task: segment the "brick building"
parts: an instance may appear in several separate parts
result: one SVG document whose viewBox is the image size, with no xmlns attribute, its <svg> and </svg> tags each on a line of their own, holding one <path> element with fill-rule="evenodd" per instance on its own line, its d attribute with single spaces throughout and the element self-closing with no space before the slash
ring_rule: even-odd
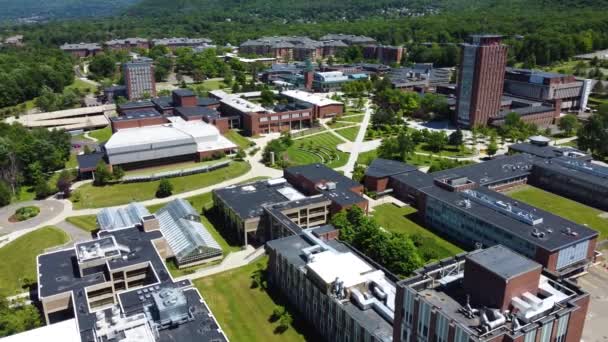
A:
<svg viewBox="0 0 608 342">
<path fill-rule="evenodd" d="M 101 45 L 94 43 L 83 43 L 71 44 L 66 43 L 60 46 L 60 48 L 63 51 L 69 53 L 75 57 L 82 58 L 94 56 L 102 52 L 102 48 Z"/>
<path fill-rule="evenodd" d="M 150 43 L 148 39 L 135 37 L 135 38 L 116 39 L 107 41 L 104 44 L 104 46 L 111 50 L 116 51 L 129 51 L 133 49 L 142 49 L 146 50 L 150 48 Z"/>
<path fill-rule="evenodd" d="M 470 42 L 462 45 L 461 63 L 459 71 L 458 100 L 455 120 L 458 124 L 466 127 L 485 126 L 490 118 L 500 111 L 507 58 L 507 47 L 501 43 L 501 36 L 493 35 L 473 35 Z"/>
<path fill-rule="evenodd" d="M 363 55 L 365 59 L 373 60 L 377 60 L 381 63 L 389 65 L 396 64 L 400 64 L 404 56 L 405 48 L 400 46 L 380 45 L 366 45 L 363 50 Z"/>
<path fill-rule="evenodd" d="M 572 282 L 555 278 L 552 274 L 542 271 L 541 265 L 502 246 L 498 245 L 484 250 L 477 250 L 466 255 L 461 255 L 426 266 L 415 273 L 412 277 L 397 283 L 393 342 L 431 341 L 462 342 L 471 341 L 490 342 L 576 342 L 580 341 L 590 299 L 589 295 Z"/>
<path fill-rule="evenodd" d="M 156 85 L 154 71 L 154 66 L 152 60 L 145 58 L 144 58 L 123 64 L 123 73 L 129 101 L 130 100 L 139 100 L 145 97 L 152 98 L 156 97 Z"/>
</svg>

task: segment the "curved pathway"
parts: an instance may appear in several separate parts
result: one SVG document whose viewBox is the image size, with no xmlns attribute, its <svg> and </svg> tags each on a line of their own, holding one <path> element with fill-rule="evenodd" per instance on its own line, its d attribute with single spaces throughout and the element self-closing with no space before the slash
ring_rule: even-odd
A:
<svg viewBox="0 0 608 342">
<path fill-rule="evenodd" d="M 64 212 L 65 206 L 64 201 L 56 200 L 44 200 L 42 201 L 29 201 L 16 203 L 0 208 L 0 233 L 5 234 L 11 233 L 17 231 L 36 227 L 43 224 L 45 225 Z M 18 209 L 27 206 L 35 206 L 40 208 L 40 213 L 35 217 L 25 221 L 19 222 L 10 222 L 9 219 L 15 212 Z"/>
</svg>

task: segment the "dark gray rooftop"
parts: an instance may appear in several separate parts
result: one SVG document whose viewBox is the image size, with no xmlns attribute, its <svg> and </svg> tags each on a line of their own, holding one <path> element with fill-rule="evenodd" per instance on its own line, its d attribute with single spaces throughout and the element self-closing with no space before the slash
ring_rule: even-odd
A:
<svg viewBox="0 0 608 342">
<path fill-rule="evenodd" d="M 220 113 L 214 109 L 203 107 L 196 106 L 194 107 L 176 107 L 175 109 L 176 113 L 184 117 L 190 118 L 191 117 L 203 117 L 216 118 L 220 116 Z"/>
<path fill-rule="evenodd" d="M 94 153 L 77 155 L 77 158 L 78 166 L 80 170 L 85 169 L 94 169 L 105 156 L 105 153 L 101 152 L 92 152 Z"/>
<path fill-rule="evenodd" d="M 143 100 L 141 101 L 137 101 L 129 102 L 122 104 L 118 105 L 118 110 L 127 110 L 141 108 L 150 107 L 154 107 L 154 103 L 152 101 L 148 100 Z"/>
<path fill-rule="evenodd" d="M 501 110 L 497 116 L 493 117 L 493 119 L 498 119 L 506 117 L 509 113 L 514 112 L 522 116 L 548 112 L 556 110 L 552 107 L 544 105 L 540 105 L 538 106 L 529 106 L 509 109 Z"/>
<path fill-rule="evenodd" d="M 584 152 L 571 147 L 545 146 L 540 146 L 528 143 L 517 143 L 509 146 L 510 150 L 517 152 L 530 154 L 541 158 L 550 159 L 562 156 L 566 153 L 571 152 L 580 153 L 584 155 L 576 158 L 576 159 L 588 161 L 592 159 L 592 157 Z"/>
<path fill-rule="evenodd" d="M 372 162 L 366 170 L 365 175 L 378 178 L 386 177 L 403 173 L 405 173 L 417 170 L 417 167 L 397 161 L 379 158 L 377 158 Z"/>
<path fill-rule="evenodd" d="M 179 88 L 181 89 L 176 89 L 172 91 L 173 93 L 179 96 L 186 97 L 195 96 L 195 94 L 192 90 L 183 88 Z"/>
<path fill-rule="evenodd" d="M 113 122 L 125 121 L 136 120 L 147 118 L 160 117 L 164 114 L 159 113 L 156 109 L 150 108 L 151 109 L 145 108 L 147 109 L 141 109 L 133 110 L 128 112 L 123 115 L 112 117 L 109 119 Z"/>
<path fill-rule="evenodd" d="M 571 178 L 576 179 L 586 183 L 590 183 L 596 186 L 604 188 L 608 188 L 608 168 L 602 166 L 575 160 L 567 157 L 560 157 L 549 160 L 539 161 L 535 163 L 535 167 L 544 168 L 567 176 Z M 568 162 L 576 164 L 577 162 L 581 165 L 585 165 L 584 168 L 578 168 L 573 165 L 569 165 Z"/>
<path fill-rule="evenodd" d="M 465 195 L 461 192 L 452 192 L 436 186 L 430 186 L 419 190 L 433 198 L 434 198 L 482 221 L 487 222 L 521 239 L 551 252 L 570 246 L 582 241 L 590 239 L 599 235 L 596 231 L 535 207 L 526 204 L 484 187 L 480 187 L 474 190 L 497 200 L 511 204 L 511 206 L 526 211 L 542 218 L 544 222 L 531 226 L 486 205 L 471 201 L 470 207 L 466 208 L 461 205 L 462 201 L 466 199 Z M 531 235 L 534 229 L 544 234 L 544 237 L 540 238 Z M 568 228 L 577 235 L 571 235 L 564 233 Z"/>
<path fill-rule="evenodd" d="M 231 186 L 219 189 L 213 190 L 216 196 L 217 196 L 238 215 L 243 219 L 255 218 L 261 216 L 264 211 L 264 206 L 285 202 L 289 199 L 282 194 L 277 190 L 287 187 L 292 188 L 287 182 L 275 185 L 272 185 L 266 180 L 241 185 Z"/>
<path fill-rule="evenodd" d="M 467 261 L 471 261 L 481 266 L 487 270 L 497 275 L 506 281 L 507 281 L 519 275 L 535 270 L 542 270 L 542 265 L 515 252 L 501 245 L 496 245 L 485 249 L 471 252 L 466 257 Z"/>
<path fill-rule="evenodd" d="M 198 105 L 201 106 L 205 106 L 218 105 L 221 103 L 216 99 L 208 97 L 198 97 Z"/>
<path fill-rule="evenodd" d="M 491 185 L 495 183 L 501 182 L 526 176 L 530 174 L 533 163 L 538 160 L 536 157 L 526 154 L 517 154 L 510 156 L 499 156 L 489 161 L 436 172 L 431 174 L 434 177 L 464 176 L 481 185 Z"/>
<path fill-rule="evenodd" d="M 284 170 L 285 174 L 297 175 L 316 185 L 319 184 L 325 184 L 328 182 L 332 182 L 336 185 L 335 189 L 317 189 L 319 193 L 323 194 L 329 199 L 334 202 L 344 206 L 359 203 L 366 200 L 360 195 L 350 190 L 361 185 L 361 184 L 322 164 L 308 164 L 306 165 L 290 167 Z M 298 188 L 298 184 L 293 184 L 294 187 Z"/>
<path fill-rule="evenodd" d="M 173 102 L 172 97 L 168 96 L 162 96 L 152 100 L 153 103 L 157 106 L 162 109 L 169 109 L 174 107 Z"/>
</svg>

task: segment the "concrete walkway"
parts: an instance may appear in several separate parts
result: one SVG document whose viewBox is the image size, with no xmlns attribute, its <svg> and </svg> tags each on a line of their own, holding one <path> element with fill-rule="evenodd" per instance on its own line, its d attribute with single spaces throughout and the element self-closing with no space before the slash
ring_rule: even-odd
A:
<svg viewBox="0 0 608 342">
<path fill-rule="evenodd" d="M 349 158 L 345 166 L 338 169 L 343 171 L 346 176 L 350 178 L 351 177 L 363 143 L 364 142 L 365 134 L 369 125 L 371 119 L 372 111 L 369 100 L 365 104 L 365 111 L 363 120 L 361 123 L 359 131 L 355 140 L 352 145 L 350 149 L 350 153 Z"/>
<path fill-rule="evenodd" d="M 4 207 L 0 208 L 0 233 L 7 234 L 14 232 L 39 226 L 51 221 L 58 216 L 64 211 L 65 203 L 59 200 L 45 200 L 41 201 L 31 201 L 15 203 Z M 39 214 L 35 217 L 25 221 L 19 222 L 10 222 L 9 219 L 15 212 L 18 209 L 27 206 L 37 206 L 40 210 Z"/>
</svg>

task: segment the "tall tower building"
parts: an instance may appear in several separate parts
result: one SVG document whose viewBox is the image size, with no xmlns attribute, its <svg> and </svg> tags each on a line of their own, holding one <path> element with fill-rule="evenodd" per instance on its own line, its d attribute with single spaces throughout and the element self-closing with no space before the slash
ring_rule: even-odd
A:
<svg viewBox="0 0 608 342">
<path fill-rule="evenodd" d="M 313 86 L 314 72 L 314 68 L 311 63 L 310 59 L 306 59 L 306 66 L 304 72 L 304 87 L 308 90 L 312 90 Z"/>
<path fill-rule="evenodd" d="M 123 64 L 123 71 L 125 83 L 129 100 L 138 100 L 144 98 L 146 94 L 151 98 L 156 97 L 156 92 L 154 72 L 154 67 L 151 59 L 144 58 Z"/>
<path fill-rule="evenodd" d="M 489 118 L 498 114 L 501 104 L 507 58 L 507 46 L 501 43 L 501 35 L 471 35 L 469 43 L 462 44 L 461 61 L 459 72 L 459 78 L 456 115 L 456 123 L 466 127 L 485 126 Z"/>
</svg>

